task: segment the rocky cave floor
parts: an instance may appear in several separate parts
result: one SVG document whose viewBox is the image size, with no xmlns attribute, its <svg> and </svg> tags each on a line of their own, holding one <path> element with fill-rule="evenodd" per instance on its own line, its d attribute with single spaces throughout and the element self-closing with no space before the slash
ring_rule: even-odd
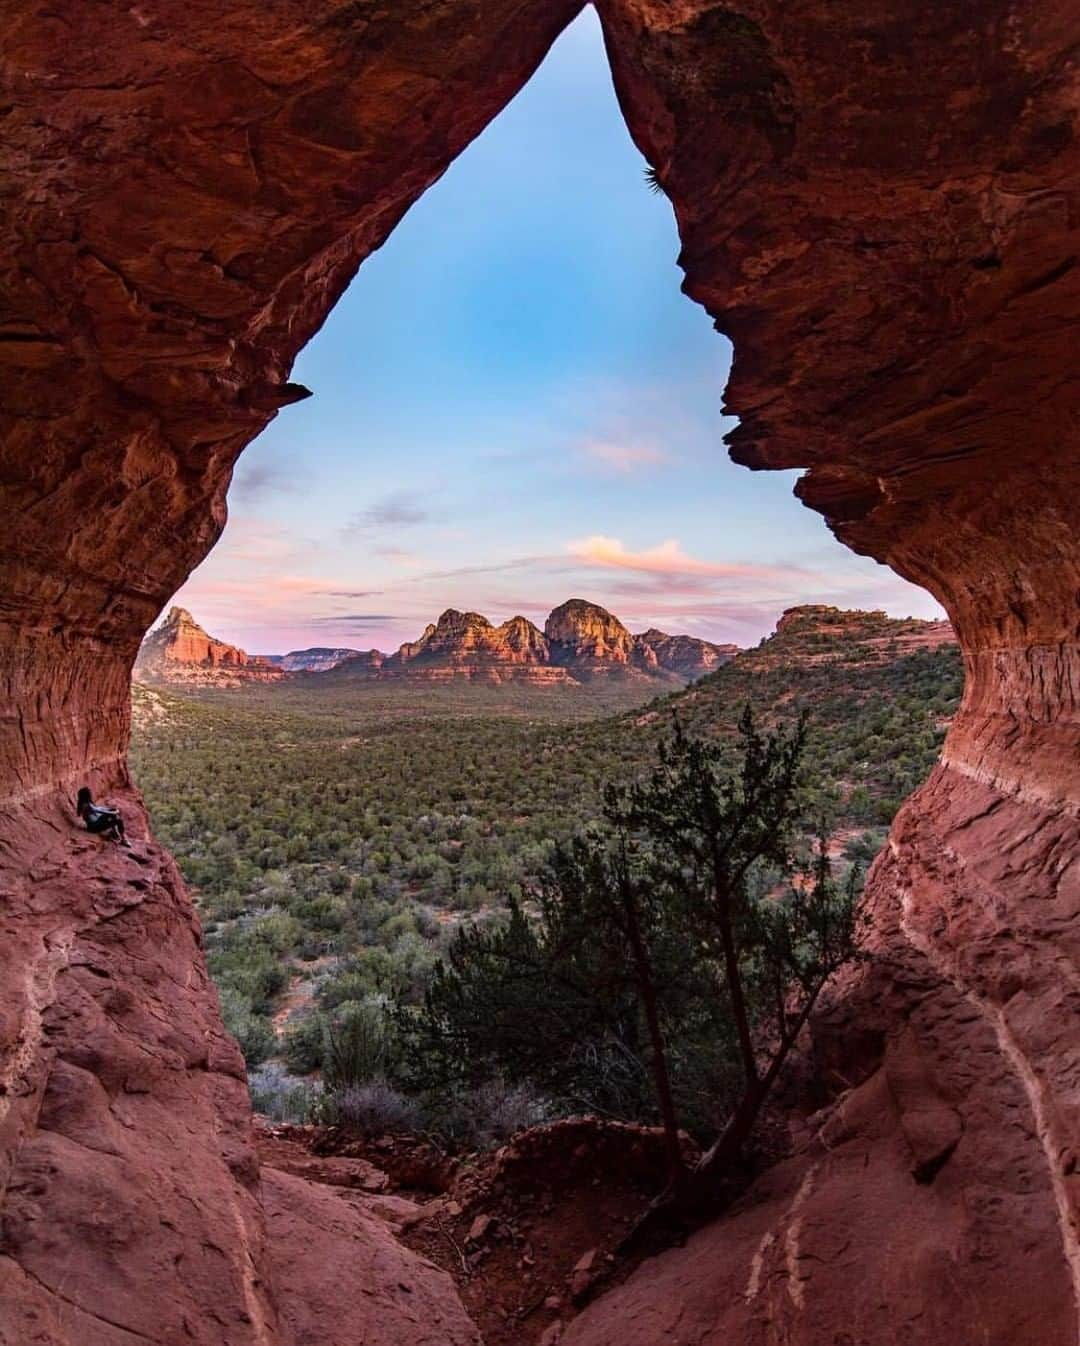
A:
<svg viewBox="0 0 1080 1346">
<path fill-rule="evenodd" d="M 654 1195 L 665 1164 L 660 1130 L 586 1118 L 557 1122 L 520 1133 L 504 1146 L 484 1154 L 452 1158 L 421 1138 L 394 1136 L 364 1138 L 338 1128 L 273 1124 L 256 1118 L 255 1141 L 264 1172 L 273 1169 L 331 1187 L 346 1202 L 382 1219 L 403 1244 L 452 1275 L 463 1303 L 488 1346 L 555 1346 L 568 1322 L 600 1292 L 622 1282 L 642 1259 L 618 1248 Z M 685 1141 L 688 1160 L 697 1154 L 691 1141 Z"/>
</svg>

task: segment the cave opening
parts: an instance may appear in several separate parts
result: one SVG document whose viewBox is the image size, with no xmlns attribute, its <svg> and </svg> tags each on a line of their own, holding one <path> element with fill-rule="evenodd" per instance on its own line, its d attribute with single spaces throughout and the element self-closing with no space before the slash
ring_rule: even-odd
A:
<svg viewBox="0 0 1080 1346">
<path fill-rule="evenodd" d="M 559 36 L 536 74 L 407 213 L 381 248 L 366 260 L 319 332 L 299 355 L 291 377 L 315 396 L 281 412 L 241 456 L 229 496 L 230 520 L 217 546 L 173 599 L 215 636 L 256 654 L 279 654 L 312 646 L 397 649 L 448 608 L 479 611 L 499 622 L 520 613 L 540 625 L 554 606 L 575 594 L 597 602 L 637 631 L 657 627 L 745 647 L 770 633 L 784 608 L 807 602 L 939 618 L 942 609 L 924 592 L 868 559 L 836 546 L 819 519 L 791 496 L 797 470 L 752 474 L 730 462 L 722 439 L 738 423 L 721 411 L 733 350 L 702 310 L 679 293 L 678 240 L 671 204 L 645 180 L 646 163 L 631 141 L 615 98 L 597 14 L 590 6 Z"/>
</svg>

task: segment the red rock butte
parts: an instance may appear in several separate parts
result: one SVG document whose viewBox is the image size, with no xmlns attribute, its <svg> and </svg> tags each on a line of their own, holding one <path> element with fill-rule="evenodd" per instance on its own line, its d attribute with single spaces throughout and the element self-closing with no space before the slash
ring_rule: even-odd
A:
<svg viewBox="0 0 1080 1346">
<path fill-rule="evenodd" d="M 148 635 L 141 646 L 134 665 L 134 676 L 139 679 L 221 687 L 237 686 L 248 681 L 279 681 L 285 674 L 264 657 L 251 655 L 239 648 L 216 639 L 205 631 L 185 609 L 173 605 L 161 626 Z"/>
<path fill-rule="evenodd" d="M 1078 1085 L 1080 379 L 1071 335 L 1080 316 L 1079 14 L 1074 3 L 774 0 L 599 0 L 607 47 L 625 120 L 676 209 L 687 291 L 735 341 L 733 457 L 752 468 L 805 468 L 797 491 L 845 543 L 932 591 L 947 609 L 964 651 L 968 686 L 938 769 L 902 810 L 868 883 L 874 957 L 838 987 L 815 1024 L 815 1053 L 838 1093 L 794 1157 L 768 1172 L 733 1211 L 594 1301 L 567 1329 L 564 1346 L 643 1346 L 667 1339 L 807 1346 L 1075 1344 L 1080 1283 Z M 303 396 L 289 369 L 357 269 L 419 195 L 527 81 L 579 0 L 260 0 L 145 0 L 129 5 L 1 0 L 5 179 L 0 271 L 3 461 L 0 754 L 7 794 L 0 854 L 0 1341 L 71 1346 L 457 1343 L 476 1339 L 447 1278 L 396 1245 L 383 1225 L 302 1182 L 258 1170 L 240 1054 L 223 1030 L 191 906 L 172 862 L 153 841 L 126 769 L 131 664 L 149 623 L 219 536 L 236 456 L 280 407 Z M 72 830 L 71 795 L 83 782 L 123 803 L 136 849 L 131 860 Z"/>
</svg>

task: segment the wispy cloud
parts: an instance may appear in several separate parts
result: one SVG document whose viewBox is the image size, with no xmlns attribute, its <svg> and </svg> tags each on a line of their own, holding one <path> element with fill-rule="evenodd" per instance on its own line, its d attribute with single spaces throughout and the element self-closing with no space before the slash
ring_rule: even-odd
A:
<svg viewBox="0 0 1080 1346">
<path fill-rule="evenodd" d="M 668 539 L 654 546 L 637 551 L 627 548 L 621 540 L 598 534 L 569 543 L 566 550 L 579 561 L 590 566 L 636 571 L 654 575 L 677 576 L 709 576 L 718 578 L 758 579 L 775 577 L 781 573 L 789 575 L 798 573 L 791 569 L 739 563 L 713 563 L 700 560 L 685 553 L 678 539 Z"/>
<path fill-rule="evenodd" d="M 247 506 L 256 504 L 268 496 L 286 490 L 294 493 L 298 488 L 298 474 L 283 461 L 275 459 L 255 458 L 249 459 L 245 457 L 241 459 L 236 469 L 229 493 L 230 503 Z"/>
<path fill-rule="evenodd" d="M 550 568 L 553 564 L 558 568 L 565 568 L 565 558 L 560 556 L 530 555 L 488 564 L 464 566 L 443 570 L 426 572 L 409 578 L 408 583 L 423 583 L 476 575 L 496 574 L 513 570 Z"/>
<path fill-rule="evenodd" d="M 624 474 L 628 474 L 669 460 L 669 455 L 652 444 L 605 438 L 589 438 L 581 445 L 582 451 L 587 458 L 607 469 Z"/>
<path fill-rule="evenodd" d="M 346 526 L 345 533 L 353 535 L 368 532 L 415 527 L 428 521 L 431 515 L 422 495 L 408 490 L 396 490 L 385 495 L 364 510 L 354 515 Z"/>
<path fill-rule="evenodd" d="M 419 554 L 397 546 L 381 546 L 373 549 L 373 554 L 392 562 L 397 566 L 408 569 L 412 569 L 422 564 L 424 560 Z"/>
<path fill-rule="evenodd" d="M 399 620 L 394 614 L 378 614 L 354 613 L 311 617 L 307 619 L 314 624 L 362 626 L 378 625 Z"/>
</svg>

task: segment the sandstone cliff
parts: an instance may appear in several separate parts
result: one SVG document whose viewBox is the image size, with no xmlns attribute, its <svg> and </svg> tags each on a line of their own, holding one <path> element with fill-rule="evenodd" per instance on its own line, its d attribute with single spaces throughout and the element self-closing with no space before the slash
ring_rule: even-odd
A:
<svg viewBox="0 0 1080 1346">
<path fill-rule="evenodd" d="M 434 625 L 427 626 L 419 641 L 405 644 L 381 666 L 379 677 L 403 676 L 412 679 L 438 681 L 462 678 L 493 683 L 508 681 L 542 684 L 567 683 L 571 681 L 564 672 L 551 666 L 547 645 L 539 631 L 523 617 L 514 617 L 497 627 L 480 614 L 447 609 Z"/>
<path fill-rule="evenodd" d="M 572 599 L 550 613 L 543 632 L 520 614 L 497 626 L 479 613 L 447 609 L 434 624 L 429 624 L 417 641 L 404 643 L 395 654 L 384 659 L 362 656 L 343 661 L 336 672 L 339 679 L 358 677 L 403 678 L 420 681 L 472 680 L 497 684 L 504 682 L 573 686 L 603 676 L 654 678 L 660 687 L 690 681 L 722 663 L 736 651 L 736 646 L 720 646 L 688 636 L 672 637 L 656 630 L 634 637 L 618 619 L 597 604 Z"/>
<path fill-rule="evenodd" d="M 449 609 L 414 642 L 406 642 L 394 653 L 319 647 L 278 656 L 253 656 L 208 634 L 184 608 L 172 607 L 163 623 L 145 637 L 135 663 L 134 677 L 146 683 L 228 688 L 254 681 L 271 682 L 293 673 L 324 674 L 336 670 L 339 680 L 406 678 L 417 681 L 471 680 L 496 684 L 507 681 L 543 685 L 573 685 L 603 674 L 643 674 L 689 682 L 716 667 L 737 650 L 736 646 L 720 646 L 688 636 L 669 636 L 654 629 L 635 637 L 614 616 L 595 604 L 573 599 L 550 614 L 547 635 L 520 614 L 496 627 L 482 614 Z"/>
<path fill-rule="evenodd" d="M 250 656 L 243 650 L 211 637 L 184 608 L 173 606 L 161 626 L 149 633 L 141 646 L 134 667 L 134 675 L 139 681 L 215 687 L 234 687 L 246 682 L 272 682 L 280 679 L 285 672 L 263 656 Z"/>
<path fill-rule="evenodd" d="M 598 664 L 619 664 L 631 667 L 636 661 L 635 642 L 629 631 L 618 619 L 598 605 L 581 599 L 571 599 L 553 610 L 546 620 L 544 632 L 557 662 L 583 670 Z"/>
<path fill-rule="evenodd" d="M 715 669 L 735 656 L 740 648 L 733 644 L 718 645 L 693 636 L 683 635 L 671 636 L 652 627 L 645 632 L 634 637 L 636 649 L 643 655 L 646 649 L 651 651 L 659 666 L 688 680 L 692 681 Z"/>
</svg>

